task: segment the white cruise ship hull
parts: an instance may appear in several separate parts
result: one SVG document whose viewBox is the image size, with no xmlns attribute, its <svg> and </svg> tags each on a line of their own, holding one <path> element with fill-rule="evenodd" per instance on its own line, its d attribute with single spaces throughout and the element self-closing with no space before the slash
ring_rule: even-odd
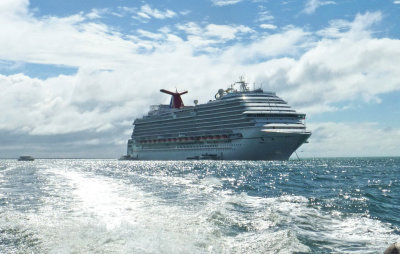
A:
<svg viewBox="0 0 400 254">
<path fill-rule="evenodd" d="M 297 148 L 301 146 L 307 140 L 311 133 L 307 132 L 285 132 L 277 130 L 273 131 L 263 130 L 259 128 L 250 128 L 238 130 L 242 135 L 242 138 L 233 139 L 228 142 L 210 141 L 194 144 L 172 144 L 162 148 L 155 148 L 140 146 L 133 146 L 130 155 L 131 158 L 139 160 L 182 160 L 195 159 L 228 160 L 287 160 Z"/>
</svg>

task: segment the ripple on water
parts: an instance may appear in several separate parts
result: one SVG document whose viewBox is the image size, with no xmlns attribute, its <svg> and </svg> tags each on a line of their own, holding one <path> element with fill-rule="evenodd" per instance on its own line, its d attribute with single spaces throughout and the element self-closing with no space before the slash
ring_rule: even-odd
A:
<svg viewBox="0 0 400 254">
<path fill-rule="evenodd" d="M 399 171 L 399 159 L 319 159 L 313 160 L 279 162 L 205 161 L 183 162 L 142 162 L 102 160 L 38 160 L 33 164 L 19 164 L 13 161 L 0 161 L 0 252 L 11 253 L 69 253 L 73 252 L 90 253 L 268 253 L 381 253 L 388 244 L 399 239 L 400 207 L 396 200 L 400 200 Z"/>
</svg>

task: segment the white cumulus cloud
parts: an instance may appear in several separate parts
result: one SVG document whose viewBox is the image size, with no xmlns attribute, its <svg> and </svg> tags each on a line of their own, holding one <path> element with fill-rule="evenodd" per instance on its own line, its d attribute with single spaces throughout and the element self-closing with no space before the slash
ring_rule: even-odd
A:
<svg viewBox="0 0 400 254">
<path fill-rule="evenodd" d="M 313 123 L 308 125 L 313 131 L 309 144 L 306 144 L 301 147 L 299 155 L 306 157 L 359 156 L 399 156 L 398 146 L 400 148 L 400 130 L 395 128 L 390 128 L 381 126 L 377 123 L 373 122 L 361 123 L 352 123 L 346 122 L 344 123 L 330 122 L 324 123 Z M 338 144 L 340 144 L 340 149 L 338 148 Z"/>
<path fill-rule="evenodd" d="M 10 135 L 45 136 L 64 138 L 63 145 L 83 144 L 116 144 L 127 139 L 131 130 L 130 121 L 146 113 L 150 104 L 169 103 L 169 98 L 158 92 L 160 88 L 190 90 L 183 98 L 187 106 L 196 98 L 202 103 L 213 97 L 213 92 L 230 84 L 241 74 L 245 74 L 251 82 L 262 83 L 265 90 L 272 90 L 300 110 L 313 114 L 336 110 L 336 104 L 362 100 L 367 103 L 379 101 L 379 95 L 400 90 L 398 63 L 400 56 L 400 39 L 374 38 L 371 27 L 382 19 L 382 14 L 378 12 L 360 14 L 350 21 L 342 20 L 332 21 L 330 26 L 317 32 L 310 32 L 298 27 L 289 27 L 273 34 L 258 33 L 247 26 L 239 25 L 201 24 L 190 22 L 173 26 L 180 31 L 165 27 L 157 32 L 140 29 L 126 35 L 105 24 L 93 21 L 94 15 L 88 17 L 81 13 L 63 18 L 49 16 L 37 18 L 29 14 L 27 1 L 9 1 L 1 3 L 9 15 L 0 15 L 0 59 L 7 63 L 35 63 L 76 67 L 79 72 L 69 75 L 56 75 L 48 79 L 33 78 L 26 74 L 0 75 L 0 109 L 0 132 Z M 158 11 L 148 6 L 139 10 L 151 18 L 174 17 L 170 11 Z M 376 124 L 365 123 L 356 127 L 364 132 L 376 130 L 374 134 L 383 135 L 383 128 Z M 328 125 L 315 125 L 315 144 L 324 147 L 319 134 L 323 136 Z M 325 139 L 326 143 L 334 146 L 333 140 L 344 133 L 333 130 L 332 139 Z M 252 35 L 254 39 L 249 42 L 240 41 L 240 37 Z M 361 144 L 365 141 L 362 135 L 353 142 Z M 397 142 L 391 142 L 388 147 L 396 146 Z M 384 136 L 385 143 L 390 141 L 388 136 Z M 349 129 L 354 127 L 331 125 Z M 396 130 L 392 130 L 392 134 L 397 137 Z"/>
<path fill-rule="evenodd" d="M 321 7 L 322 6 L 329 5 L 337 3 L 333 1 L 329 1 L 313 0 L 308 0 L 306 3 L 305 7 L 303 11 L 308 14 L 311 14 L 315 12 L 317 8 Z"/>
<path fill-rule="evenodd" d="M 193 22 L 189 22 L 189 23 L 177 25 L 178 29 L 185 32 L 187 35 L 188 40 L 191 45 L 197 47 L 204 47 L 219 43 L 223 43 L 231 40 L 238 39 L 242 35 L 254 33 L 255 31 L 250 28 L 246 26 L 241 25 L 237 26 L 210 24 L 205 26 L 201 26 Z"/>
<path fill-rule="evenodd" d="M 243 0 L 210 0 L 212 1 L 214 5 L 218 6 L 222 6 L 233 5 L 238 3 L 242 1 Z"/>
<path fill-rule="evenodd" d="M 173 18 L 174 17 L 178 15 L 173 11 L 168 9 L 164 11 L 159 10 L 155 8 L 152 8 L 150 5 L 146 4 L 140 8 L 140 9 L 138 13 L 139 16 L 146 19 L 154 18 L 159 19 Z"/>
<path fill-rule="evenodd" d="M 272 24 L 262 24 L 258 26 L 260 26 L 260 28 L 274 30 L 278 27 Z"/>
</svg>

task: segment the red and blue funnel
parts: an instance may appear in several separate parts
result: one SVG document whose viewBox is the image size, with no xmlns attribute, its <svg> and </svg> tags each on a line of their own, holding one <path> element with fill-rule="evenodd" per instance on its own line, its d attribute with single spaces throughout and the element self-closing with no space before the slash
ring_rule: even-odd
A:
<svg viewBox="0 0 400 254">
<path fill-rule="evenodd" d="M 187 91 L 181 92 L 182 93 L 177 92 L 173 92 L 163 89 L 160 90 L 160 91 L 167 94 L 171 95 L 170 108 L 180 108 L 184 107 L 183 100 L 182 102 L 181 95 L 188 93 Z"/>
</svg>

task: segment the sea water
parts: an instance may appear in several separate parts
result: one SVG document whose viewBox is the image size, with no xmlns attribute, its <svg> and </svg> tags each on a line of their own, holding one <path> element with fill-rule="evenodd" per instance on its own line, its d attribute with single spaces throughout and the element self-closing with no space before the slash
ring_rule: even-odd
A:
<svg viewBox="0 0 400 254">
<path fill-rule="evenodd" d="M 0 253 L 381 253 L 392 243 L 400 240 L 400 158 L 339 158 L 335 159 L 310 159 L 281 162 L 215 161 L 127 161 L 105 160 L 36 160 L 32 162 L 19 162 L 15 160 L 0 160 Z"/>
</svg>

